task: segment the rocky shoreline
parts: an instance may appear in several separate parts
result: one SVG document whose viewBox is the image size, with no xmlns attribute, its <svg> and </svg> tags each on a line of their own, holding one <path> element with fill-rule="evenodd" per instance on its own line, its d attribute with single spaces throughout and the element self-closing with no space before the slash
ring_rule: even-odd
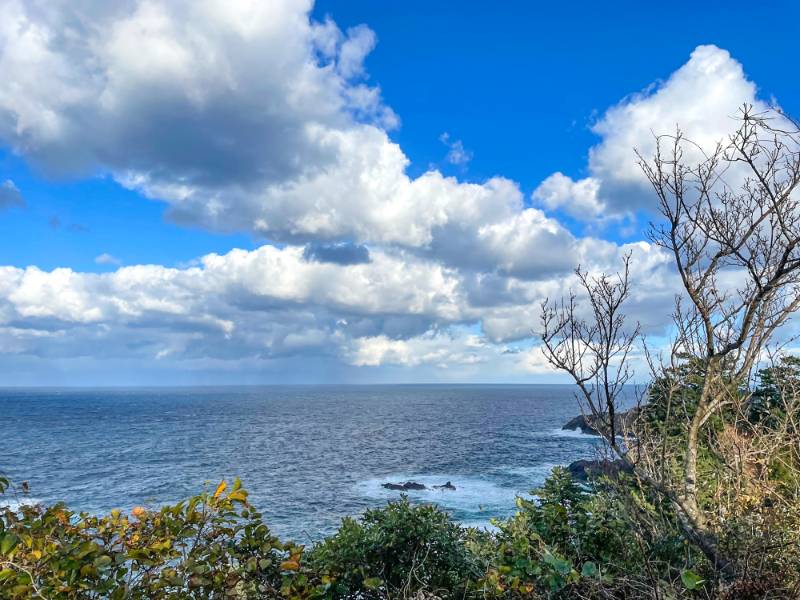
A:
<svg viewBox="0 0 800 600">
<path fill-rule="evenodd" d="M 584 482 L 599 476 L 613 476 L 630 472 L 630 467 L 623 460 L 593 459 L 579 459 L 565 466 L 565 468 L 576 480 Z M 380 485 L 385 489 L 404 492 L 433 490 L 456 491 L 456 487 L 449 481 L 440 485 L 427 486 L 415 481 L 411 480 L 403 482 L 387 482 Z M 586 435 L 601 436 L 593 424 L 598 421 L 595 417 L 581 414 L 571 419 L 563 426 L 561 430 L 578 431 Z M 632 421 L 636 415 L 635 408 L 615 415 L 615 429 L 622 432 Z"/>
<path fill-rule="evenodd" d="M 581 414 L 569 420 L 562 428 L 562 430 L 579 431 L 585 434 L 598 436 L 600 435 L 596 425 L 600 419 L 592 415 Z M 628 429 L 635 419 L 638 412 L 636 408 L 630 410 L 621 412 L 616 414 L 614 418 L 615 430 L 618 436 L 627 429 Z"/>
</svg>

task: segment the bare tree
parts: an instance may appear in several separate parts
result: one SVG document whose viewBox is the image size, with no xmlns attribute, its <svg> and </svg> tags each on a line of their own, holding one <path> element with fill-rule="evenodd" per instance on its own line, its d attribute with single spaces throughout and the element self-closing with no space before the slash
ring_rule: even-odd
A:
<svg viewBox="0 0 800 600">
<path fill-rule="evenodd" d="M 627 451 L 617 443 L 613 417 L 619 406 L 620 386 L 631 379 L 629 360 L 637 328 L 626 332 L 620 307 L 629 296 L 629 257 L 625 258 L 623 272 L 615 278 L 604 275 L 592 278 L 579 271 L 579 279 L 592 309 L 587 320 L 579 317 L 574 294 L 557 304 L 547 303 L 542 307 L 543 346 L 549 362 L 572 376 L 592 414 L 604 425 L 598 429 L 612 449 L 635 470 L 636 474 L 671 499 L 686 534 L 724 574 L 730 574 L 730 563 L 720 554 L 715 533 L 698 497 L 698 451 L 702 433 L 710 418 L 736 401 L 736 390 L 745 385 L 774 335 L 800 304 L 800 127 L 777 111 L 757 114 L 747 105 L 740 110 L 738 130 L 694 164 L 686 156 L 701 149 L 680 133 L 657 137 L 655 157 L 648 160 L 637 153 L 640 166 L 655 191 L 663 223 L 650 225 L 650 240 L 672 256 L 683 290 L 676 296 L 674 318 L 676 336 L 665 360 L 658 362 L 653 375 L 675 383 L 669 394 L 679 390 L 681 367 L 690 364 L 702 374 L 697 405 L 679 412 L 685 427 L 678 479 L 666 462 L 645 445 L 651 442 L 644 434 Z M 638 461 L 635 457 L 647 454 L 650 460 Z"/>
<path fill-rule="evenodd" d="M 541 312 L 542 340 L 546 357 L 552 365 L 570 374 L 579 388 L 580 398 L 589 410 L 593 427 L 597 429 L 614 449 L 618 449 L 618 431 L 617 424 L 618 408 L 625 384 L 634 376 L 628 360 L 639 333 L 639 325 L 626 329 L 625 316 L 621 309 L 630 294 L 629 275 L 630 253 L 623 258 L 623 271 L 615 276 L 601 275 L 592 277 L 578 266 L 575 273 L 589 303 L 590 311 L 587 317 L 580 316 L 575 293 L 555 304 L 544 301 Z"/>
<path fill-rule="evenodd" d="M 776 330 L 800 306 L 800 213 L 795 192 L 800 181 L 799 132 L 773 128 L 768 115 L 753 114 L 751 107 L 743 107 L 740 128 L 699 165 L 689 166 L 683 160 L 682 134 L 658 139 L 656 156 L 651 162 L 640 158 L 640 165 L 654 188 L 666 224 L 651 227 L 651 240 L 672 254 L 689 302 L 676 301 L 675 324 L 679 336 L 672 354 L 683 354 L 699 360 L 705 374 L 698 405 L 688 424 L 681 499 L 689 517 L 702 527 L 705 520 L 697 501 L 697 458 L 699 433 L 708 419 L 730 399 L 731 382 L 745 381 Z M 746 172 L 741 184 L 735 189 L 726 183 L 726 175 L 737 176 L 741 165 Z M 739 279 L 738 285 L 726 285 L 720 280 L 726 275 Z M 669 142 L 669 155 L 665 158 L 661 150 L 665 140 Z"/>
</svg>

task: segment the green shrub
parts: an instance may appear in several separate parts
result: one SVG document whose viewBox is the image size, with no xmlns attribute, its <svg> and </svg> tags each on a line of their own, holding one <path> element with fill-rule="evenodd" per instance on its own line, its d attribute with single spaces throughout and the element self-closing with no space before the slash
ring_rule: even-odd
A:
<svg viewBox="0 0 800 600">
<path fill-rule="evenodd" d="M 587 508 L 589 495 L 585 488 L 573 480 L 565 469 L 556 468 L 541 488 L 532 492 L 539 497 L 535 499 L 517 498 L 518 513 L 506 521 L 497 522 L 496 555 L 486 576 L 482 582 L 485 593 L 498 597 L 505 596 L 513 597 L 555 593 L 579 581 L 581 576 L 594 577 L 600 574 L 597 565 L 588 560 L 584 562 L 582 547 L 590 518 Z"/>
<path fill-rule="evenodd" d="M 366 512 L 360 519 L 345 518 L 336 533 L 310 549 L 277 539 L 270 531 L 238 482 L 158 510 L 134 509 L 129 515 L 116 510 L 105 516 L 72 513 L 64 505 L 0 508 L 0 598 L 66 600 L 109 598 L 113 600 L 209 599 L 364 600 L 388 599 L 405 600 L 517 598 L 656 598 L 715 598 L 755 598 L 761 589 L 770 589 L 770 598 L 797 598 L 800 564 L 796 541 L 800 514 L 795 503 L 776 507 L 760 506 L 729 521 L 721 540 L 727 553 L 740 564 L 736 579 L 721 588 L 707 560 L 683 536 L 670 505 L 657 494 L 624 475 L 577 484 L 565 470 L 557 467 L 532 499 L 518 499 L 516 515 L 496 523 L 496 532 L 462 528 L 436 506 L 413 504 L 406 498 Z M 0 493 L 10 485 L 0 476 Z"/>
<path fill-rule="evenodd" d="M 469 550 L 467 543 L 469 532 L 452 521 L 448 514 L 432 505 L 413 505 L 404 497 L 399 501 L 390 503 L 384 508 L 368 510 L 359 521 L 346 517 L 337 533 L 314 548 L 309 559 L 313 568 L 331 582 L 332 597 L 343 598 L 358 595 L 363 598 L 398 597 L 405 597 L 422 590 L 444 597 L 461 597 L 470 579 L 480 574 L 479 561 Z"/>
<path fill-rule="evenodd" d="M 172 506 L 166 506 L 157 511 L 135 508 L 130 515 L 115 510 L 103 517 L 73 513 L 60 503 L 50 507 L 24 506 L 17 511 L 0 507 L 0 597 L 12 600 L 35 597 L 51 599 L 105 598 L 118 599 L 204 598 L 252 598 L 275 597 L 283 590 L 289 598 L 298 587 L 306 597 L 306 581 L 301 572 L 302 547 L 282 543 L 272 535 L 259 514 L 246 502 L 247 494 L 237 481 L 229 490 L 224 482 L 212 493 L 207 492 Z"/>
</svg>

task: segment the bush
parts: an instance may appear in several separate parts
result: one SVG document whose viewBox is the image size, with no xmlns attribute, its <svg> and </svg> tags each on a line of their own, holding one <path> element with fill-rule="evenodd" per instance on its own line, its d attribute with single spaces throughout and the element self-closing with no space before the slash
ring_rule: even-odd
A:
<svg viewBox="0 0 800 600">
<path fill-rule="evenodd" d="M 367 600 L 388 599 L 407 600 L 517 598 L 796 598 L 800 574 L 796 532 L 800 515 L 786 509 L 764 509 L 730 522 L 723 542 L 731 555 L 741 554 L 736 579 L 721 587 L 710 564 L 682 535 L 670 508 L 657 494 L 624 475 L 583 484 L 575 482 L 566 470 L 557 467 L 532 499 L 518 499 L 518 512 L 509 519 L 496 522 L 496 533 L 459 527 L 445 512 L 433 506 L 413 504 L 406 498 L 366 512 L 360 519 L 345 518 L 337 533 L 310 549 L 274 537 L 237 482 L 154 511 L 138 508 L 126 514 L 116 510 L 105 516 L 72 513 L 64 505 L 0 508 L 0 599 L 18 600 L 37 597 L 53 600 L 110 599 L 208 599 Z M 0 477 L 0 494 L 8 483 Z"/>
<path fill-rule="evenodd" d="M 38 597 L 51 599 L 105 598 L 118 599 L 206 598 L 252 598 L 275 597 L 284 592 L 290 597 L 299 577 L 302 547 L 281 543 L 262 522 L 260 514 L 247 504 L 247 494 L 237 481 L 229 490 L 224 482 L 212 493 L 207 492 L 155 512 L 136 507 L 129 516 L 116 510 L 103 517 L 73 513 L 60 503 L 50 507 L 24 506 L 17 511 L 0 507 L 0 598 L 15 599 Z"/>
<path fill-rule="evenodd" d="M 314 548 L 310 555 L 310 563 L 315 570 L 332 582 L 331 591 L 334 598 L 345 598 L 359 594 L 362 598 L 407 597 L 423 590 L 444 597 L 462 597 L 470 579 L 480 575 L 479 560 L 469 552 L 466 542 L 471 532 L 454 523 L 447 514 L 434 506 L 426 505 L 414 506 L 404 496 L 400 501 L 389 503 L 385 508 L 368 510 L 360 520 L 346 518 L 337 533 Z"/>
<path fill-rule="evenodd" d="M 555 468 L 542 487 L 532 492 L 538 496 L 535 500 L 519 498 L 516 503 L 519 509 L 515 516 L 498 524 L 499 531 L 496 537 L 497 554 L 483 583 L 485 592 L 497 596 L 551 595 L 576 586 L 589 584 L 605 575 L 607 580 L 606 566 L 609 556 L 620 553 L 623 545 L 625 526 L 597 500 L 600 496 L 574 480 L 564 468 Z"/>
</svg>

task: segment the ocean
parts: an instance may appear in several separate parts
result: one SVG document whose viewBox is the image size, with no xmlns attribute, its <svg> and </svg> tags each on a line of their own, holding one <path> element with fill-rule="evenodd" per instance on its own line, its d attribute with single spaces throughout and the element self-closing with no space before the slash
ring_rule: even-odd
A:
<svg viewBox="0 0 800 600">
<path fill-rule="evenodd" d="M 192 495 L 225 479 L 239 477 L 273 532 L 308 544 L 335 530 L 342 517 L 357 514 L 401 495 L 383 488 L 381 483 L 413 480 L 429 486 L 451 482 L 457 489 L 410 491 L 412 501 L 436 502 L 463 524 L 481 526 L 515 511 L 514 499 L 539 485 L 554 466 L 595 455 L 597 438 L 559 429 L 567 420 L 580 412 L 570 385 L 462 385 L 334 386 L 330 385 L 137 389 L 13 389 L 0 391 L 0 470 L 17 482 L 28 481 L 31 489 L 25 502 L 65 502 L 72 508 L 96 513 L 142 505 L 154 507 Z"/>
</svg>

